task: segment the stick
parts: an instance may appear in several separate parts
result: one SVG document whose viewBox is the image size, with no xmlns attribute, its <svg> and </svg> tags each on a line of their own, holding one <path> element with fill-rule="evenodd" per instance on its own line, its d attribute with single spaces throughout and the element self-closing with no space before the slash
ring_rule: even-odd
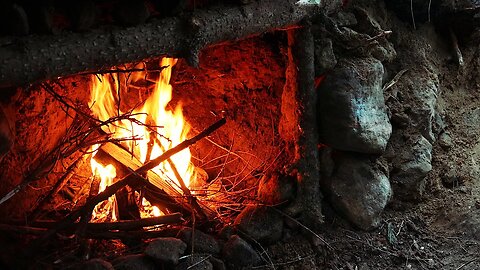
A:
<svg viewBox="0 0 480 270">
<path fill-rule="evenodd" d="M 58 191 L 62 189 L 65 184 L 72 176 L 74 171 L 78 166 L 80 164 L 84 161 L 84 156 L 86 155 L 83 155 L 80 157 L 68 167 L 63 175 L 58 180 L 47 195 L 41 200 L 40 201 L 36 207 L 32 212 L 29 217 L 29 220 L 33 220 L 37 219 L 43 208 L 46 204 L 50 202 L 54 195 L 58 193 Z"/>
<path fill-rule="evenodd" d="M 91 212 L 97 204 L 107 199 L 114 194 L 121 188 L 127 185 L 132 184 L 136 181 L 147 181 L 140 174 L 152 169 L 175 154 L 195 143 L 207 136 L 222 126 L 226 123 L 226 119 L 222 118 L 200 133 L 192 138 L 184 141 L 176 146 L 168 150 L 158 157 L 152 160 L 126 176 L 122 179 L 107 187 L 104 191 L 87 201 L 85 205 L 81 209 L 71 213 L 62 220 L 58 222 L 56 226 L 45 233 L 34 246 L 46 240 L 52 236 L 58 231 L 68 227 L 86 212 Z"/>
<path fill-rule="evenodd" d="M 153 235 L 143 231 L 143 227 L 149 227 L 170 224 L 177 224 L 183 221 L 181 213 L 174 213 L 172 214 L 156 217 L 146 218 L 138 220 L 133 220 L 117 222 L 99 223 L 87 223 L 83 232 L 84 236 L 88 238 L 104 238 L 106 234 L 108 238 L 121 238 L 136 236 L 144 236 L 139 238 L 145 238 L 158 237 L 160 233 L 166 234 L 163 232 L 157 232 Z M 34 223 L 34 226 L 23 226 L 7 224 L 0 224 L 0 231 L 11 232 L 22 234 L 41 235 L 46 233 L 50 227 L 56 226 L 54 221 L 42 221 Z"/>
<path fill-rule="evenodd" d="M 165 224 L 175 224 L 179 223 L 183 221 L 181 213 L 174 213 L 170 214 L 156 217 L 145 218 L 136 220 L 129 220 L 114 222 L 90 223 L 86 223 L 86 230 L 90 232 L 96 231 L 94 232 L 113 230 L 125 230 L 123 231 L 137 230 L 146 227 Z M 56 225 L 56 221 L 38 221 L 31 224 L 31 227 L 44 229 L 48 229 L 52 228 Z M 76 226 L 79 223 L 75 223 Z"/>
</svg>

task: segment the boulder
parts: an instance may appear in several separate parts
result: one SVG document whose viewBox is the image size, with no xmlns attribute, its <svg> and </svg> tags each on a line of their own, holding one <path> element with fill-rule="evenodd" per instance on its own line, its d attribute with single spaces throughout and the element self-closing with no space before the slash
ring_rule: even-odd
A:
<svg viewBox="0 0 480 270">
<path fill-rule="evenodd" d="M 256 266 L 262 263 L 261 257 L 258 254 L 249 243 L 248 243 L 239 236 L 237 235 L 232 235 L 231 237 L 225 244 L 222 251 L 222 255 L 230 269 L 235 269 L 250 266 Z"/>
<path fill-rule="evenodd" d="M 432 159 L 432 144 L 425 138 L 421 135 L 412 135 L 406 142 L 393 153 L 395 157 L 393 160 L 393 169 L 391 175 L 391 181 L 394 193 L 396 198 L 406 201 L 416 201 L 420 199 L 423 194 L 425 186 L 425 179 L 427 175 L 432 169 L 431 161 Z"/>
<path fill-rule="evenodd" d="M 144 254 L 154 259 L 167 264 L 174 265 L 178 263 L 179 258 L 186 250 L 187 246 L 184 242 L 179 239 L 171 237 L 167 237 L 163 238 L 158 238 L 150 241 L 145 249 Z"/>
<path fill-rule="evenodd" d="M 341 59 L 335 69 L 325 79 L 319 87 L 319 126 L 321 141 L 335 149 L 364 153 L 377 154 L 383 153 L 386 147 L 393 128 L 389 121 L 383 96 L 382 81 L 384 71 L 382 63 L 373 58 L 358 58 L 356 59 Z"/>
<path fill-rule="evenodd" d="M 330 149 L 324 149 L 321 154 L 321 164 L 322 168 L 321 187 L 327 199 L 332 207 L 342 216 L 356 226 L 367 231 L 379 225 L 382 212 L 392 195 L 391 188 L 388 177 L 383 166 L 370 156 L 353 153 L 334 151 Z"/>
<path fill-rule="evenodd" d="M 177 237 L 187 244 L 187 250 L 190 252 L 192 249 L 192 243 L 193 245 L 193 249 L 195 253 L 205 253 L 216 254 L 220 253 L 221 248 L 217 240 L 212 236 L 204 233 L 198 230 L 193 230 L 190 228 L 185 228 L 180 230 Z M 193 242 L 192 239 L 192 233 L 193 235 Z"/>
</svg>

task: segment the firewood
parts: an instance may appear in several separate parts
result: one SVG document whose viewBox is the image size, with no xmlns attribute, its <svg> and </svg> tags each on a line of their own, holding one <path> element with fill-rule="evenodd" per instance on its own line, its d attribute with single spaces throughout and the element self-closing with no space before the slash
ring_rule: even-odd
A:
<svg viewBox="0 0 480 270">
<path fill-rule="evenodd" d="M 157 217 L 144 218 L 137 220 L 130 220 L 115 222 L 91 223 L 86 223 L 85 229 L 86 233 L 91 232 L 101 232 L 117 230 L 122 231 L 129 231 L 138 230 L 147 227 L 170 224 L 177 224 L 183 222 L 182 215 L 183 214 L 177 213 L 170 214 Z M 38 221 L 33 223 L 28 226 L 23 226 L 8 224 L 0 224 L 0 230 L 6 231 L 23 232 L 28 233 L 32 232 L 34 234 L 38 232 L 45 232 L 46 229 L 50 229 L 56 225 L 56 221 Z"/>
<path fill-rule="evenodd" d="M 239 39 L 296 24 L 305 17 L 319 11 L 318 7 L 310 7 L 295 5 L 296 0 L 281 1 L 275 0 L 261 0 L 241 7 L 223 6 L 217 6 L 202 10 L 195 10 L 188 21 L 183 17 L 170 17 L 127 28 L 101 29 L 85 33 L 65 33 L 60 36 L 32 36 L 6 40 L 2 43 L 9 45 L 0 47 L 0 87 L 21 85 L 47 79 L 51 79 L 83 72 L 99 70 L 107 66 L 115 66 L 126 63 L 139 62 L 149 58 L 167 55 L 181 57 L 192 55 L 198 55 L 198 51 L 208 45 Z"/>
<path fill-rule="evenodd" d="M 108 199 L 111 196 L 115 194 L 118 190 L 127 185 L 131 185 L 138 181 L 146 185 L 153 185 L 142 177 L 142 174 L 147 172 L 175 154 L 188 147 L 194 144 L 200 140 L 206 137 L 226 123 L 226 119 L 222 118 L 209 127 L 190 139 L 186 140 L 174 147 L 168 150 L 158 157 L 143 165 L 120 180 L 109 186 L 102 192 L 87 201 L 83 207 L 78 210 L 71 213 L 63 219 L 58 222 L 55 227 L 49 230 L 40 238 L 33 242 L 27 252 L 28 253 L 32 252 L 38 248 L 42 243 L 51 237 L 57 232 L 61 230 L 72 226 L 77 219 L 81 217 L 85 219 L 86 213 L 90 213 L 98 203 Z"/>
</svg>

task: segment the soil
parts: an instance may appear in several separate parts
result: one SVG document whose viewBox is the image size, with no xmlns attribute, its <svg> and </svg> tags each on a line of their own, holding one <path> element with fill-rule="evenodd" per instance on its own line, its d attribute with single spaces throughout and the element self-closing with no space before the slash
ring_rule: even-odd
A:
<svg viewBox="0 0 480 270">
<path fill-rule="evenodd" d="M 395 199 L 385 209 L 381 226 L 371 231 L 361 231 L 352 227 L 340 217 L 334 214 L 328 205 L 324 206 L 326 221 L 317 235 L 313 235 L 308 228 L 303 228 L 304 234 L 292 233 L 299 230 L 294 227 L 281 242 L 267 248 L 263 256 L 265 265 L 257 269 L 346 269 L 350 270 L 385 269 L 480 269 L 480 166 L 480 98 L 478 72 L 480 66 L 478 60 L 479 52 L 478 45 L 480 34 L 475 32 L 459 38 L 466 41 L 459 44 L 464 60 L 464 65 L 459 67 L 452 45 L 451 40 L 441 35 L 443 30 L 430 25 L 423 25 L 424 29 L 414 30 L 407 24 L 393 20 L 386 24 L 399 35 L 408 32 L 423 36 L 430 41 L 425 44 L 418 43 L 410 46 L 424 46 L 415 50 L 427 52 L 426 58 L 438 75 L 440 83 L 436 108 L 437 118 L 434 129 L 437 138 L 433 148 L 432 171 L 428 174 L 424 194 L 419 202 L 406 202 Z M 386 65 L 390 68 L 400 65 L 415 65 L 419 59 L 401 59 Z M 402 48 L 395 47 L 399 58 L 402 54 Z M 398 36 L 391 41 L 395 44 L 395 39 L 403 39 Z"/>
</svg>

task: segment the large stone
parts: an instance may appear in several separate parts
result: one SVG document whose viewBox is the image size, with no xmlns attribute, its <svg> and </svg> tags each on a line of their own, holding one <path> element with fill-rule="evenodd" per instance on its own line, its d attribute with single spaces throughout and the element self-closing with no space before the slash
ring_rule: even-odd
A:
<svg viewBox="0 0 480 270">
<path fill-rule="evenodd" d="M 427 66 L 416 67 L 406 72 L 398 83 L 392 86 L 391 92 L 396 96 L 396 100 L 391 100 L 387 103 L 394 116 L 405 114 L 408 118 L 408 127 L 403 129 L 411 130 L 411 133 L 418 132 L 432 144 L 435 140 L 435 136 L 433 132 L 433 124 L 436 118 L 436 105 L 440 82 L 437 74 L 428 67 Z"/>
<path fill-rule="evenodd" d="M 140 269 L 145 270 L 155 270 L 158 268 L 154 261 L 148 257 L 142 254 L 137 254 L 133 255 L 129 255 L 122 257 L 118 258 L 112 262 L 112 266 L 113 265 L 115 270 L 136 270 Z"/>
<path fill-rule="evenodd" d="M 234 224 L 240 234 L 242 234 L 249 238 L 264 244 L 270 244 L 276 242 L 281 238 L 283 230 L 283 218 L 275 209 L 265 206 L 249 206 L 244 209 L 237 217 L 234 222 Z"/>
<path fill-rule="evenodd" d="M 233 235 L 225 244 L 222 251 L 222 255 L 230 269 L 236 269 L 249 266 L 256 266 L 262 263 L 261 258 L 251 245 L 249 244 L 238 235 Z"/>
<path fill-rule="evenodd" d="M 382 165 L 369 156 L 354 153 L 342 152 L 337 151 L 333 153 L 331 149 L 324 149 L 321 155 L 321 163 L 322 169 L 321 186 L 328 201 L 335 210 L 349 221 L 361 229 L 368 230 L 378 226 L 380 222 L 381 215 L 392 194 L 389 180 Z"/>
<path fill-rule="evenodd" d="M 185 228 L 180 230 L 177 237 L 187 244 L 188 251 L 190 252 L 192 249 L 192 244 L 194 253 L 205 253 L 216 254 L 220 253 L 221 248 L 217 240 L 212 236 L 204 233 L 198 230 L 193 230 L 190 228 Z"/>
<path fill-rule="evenodd" d="M 149 243 L 145 249 L 144 253 L 148 256 L 154 259 L 168 264 L 173 265 L 177 264 L 180 256 L 185 252 L 187 246 L 184 242 L 179 239 L 171 237 L 166 237 L 164 238 L 158 238 L 151 241 Z"/>
<path fill-rule="evenodd" d="M 373 58 L 360 58 L 356 59 L 344 59 L 339 62 L 334 70 L 325 79 L 320 86 L 319 97 L 319 128 L 322 142 L 336 149 L 365 153 L 378 154 L 382 153 L 385 149 L 392 131 L 391 125 L 388 118 L 382 88 L 382 80 L 384 71 L 381 62 Z"/>
<path fill-rule="evenodd" d="M 416 201 L 423 195 L 425 183 L 425 178 L 432 168 L 431 162 L 432 158 L 432 144 L 421 135 L 412 135 L 405 143 L 403 147 L 396 150 L 394 154 L 393 165 L 394 168 L 391 175 L 391 181 L 396 198 L 409 201 Z"/>
</svg>

